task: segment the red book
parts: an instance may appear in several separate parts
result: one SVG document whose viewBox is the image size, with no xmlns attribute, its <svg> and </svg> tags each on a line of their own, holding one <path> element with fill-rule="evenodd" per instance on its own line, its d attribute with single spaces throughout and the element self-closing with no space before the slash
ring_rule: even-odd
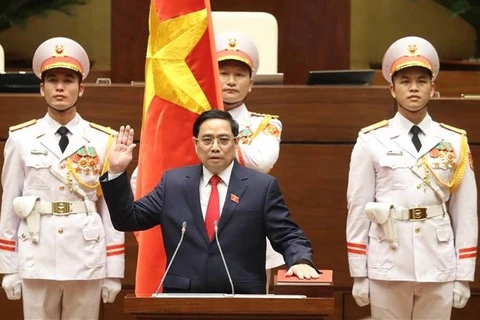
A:
<svg viewBox="0 0 480 320">
<path fill-rule="evenodd" d="M 333 285 L 333 270 L 319 270 L 320 272 L 319 278 L 311 279 L 299 279 L 296 275 L 288 277 L 284 274 L 288 271 L 284 269 L 281 269 L 277 271 L 276 285 L 287 285 L 295 286 L 302 285 L 325 286 L 329 286 Z"/>
</svg>

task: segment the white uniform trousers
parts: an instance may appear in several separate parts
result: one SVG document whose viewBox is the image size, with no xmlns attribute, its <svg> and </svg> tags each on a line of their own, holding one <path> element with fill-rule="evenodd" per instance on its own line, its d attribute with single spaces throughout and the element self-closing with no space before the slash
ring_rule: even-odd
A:
<svg viewBox="0 0 480 320">
<path fill-rule="evenodd" d="M 99 315 L 101 288 L 104 279 L 92 280 L 62 281 L 50 280 L 28 279 L 23 279 L 22 290 L 24 320 L 31 320 L 98 320 Z"/>
<path fill-rule="evenodd" d="M 451 311 L 453 300 L 453 282 L 437 282 L 439 283 L 425 282 L 387 281 L 370 279 L 370 296 L 372 319 L 436 319 L 434 320 L 450 319 Z"/>
<path fill-rule="evenodd" d="M 274 250 L 268 238 L 266 240 L 266 293 L 268 294 L 269 292 L 270 284 L 272 276 L 272 269 L 281 266 L 285 264 L 283 256 Z"/>
</svg>

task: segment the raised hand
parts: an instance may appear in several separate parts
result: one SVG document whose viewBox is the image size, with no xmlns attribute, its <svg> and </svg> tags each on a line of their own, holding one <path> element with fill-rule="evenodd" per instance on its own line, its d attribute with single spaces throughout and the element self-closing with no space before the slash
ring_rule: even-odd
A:
<svg viewBox="0 0 480 320">
<path fill-rule="evenodd" d="M 111 147 L 108 155 L 109 165 L 109 172 L 112 174 L 116 174 L 124 172 L 129 164 L 133 158 L 132 154 L 133 150 L 137 145 L 133 143 L 134 133 L 134 129 L 128 125 L 126 126 L 121 126 L 118 133 L 114 138 L 113 143 Z"/>
</svg>

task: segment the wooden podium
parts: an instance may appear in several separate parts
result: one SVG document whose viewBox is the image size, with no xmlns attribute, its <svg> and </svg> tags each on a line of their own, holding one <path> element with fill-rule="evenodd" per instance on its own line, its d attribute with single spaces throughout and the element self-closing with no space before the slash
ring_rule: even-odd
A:
<svg viewBox="0 0 480 320">
<path fill-rule="evenodd" d="M 241 320 L 256 319 L 295 320 L 320 319 L 333 313 L 334 307 L 334 301 L 333 297 L 325 298 L 289 298 L 289 296 L 282 297 L 281 295 L 271 296 L 266 295 L 262 297 L 254 295 L 250 297 L 242 295 L 219 297 L 154 297 L 137 297 L 134 295 L 127 295 L 124 299 L 124 311 L 129 314 L 135 319 L 229 319 Z"/>
</svg>

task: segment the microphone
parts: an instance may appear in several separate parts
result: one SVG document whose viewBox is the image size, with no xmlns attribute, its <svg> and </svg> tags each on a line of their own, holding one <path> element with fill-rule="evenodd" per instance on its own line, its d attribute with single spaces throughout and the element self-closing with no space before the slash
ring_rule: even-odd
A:
<svg viewBox="0 0 480 320">
<path fill-rule="evenodd" d="M 182 224 L 181 232 L 181 236 L 176 248 L 169 263 L 161 280 L 160 283 L 155 292 L 152 296 L 153 297 L 157 296 L 159 291 L 162 286 L 168 272 L 175 258 L 178 251 L 183 240 L 186 229 L 187 224 L 186 221 L 183 221 Z"/>
<path fill-rule="evenodd" d="M 214 231 L 216 240 L 219 250 L 223 263 L 225 269 L 231 286 L 231 292 L 232 296 L 235 295 L 234 287 L 232 279 L 230 275 L 230 273 L 224 257 L 224 255 L 219 241 L 218 234 L 218 222 L 216 221 L 214 221 Z"/>
</svg>

